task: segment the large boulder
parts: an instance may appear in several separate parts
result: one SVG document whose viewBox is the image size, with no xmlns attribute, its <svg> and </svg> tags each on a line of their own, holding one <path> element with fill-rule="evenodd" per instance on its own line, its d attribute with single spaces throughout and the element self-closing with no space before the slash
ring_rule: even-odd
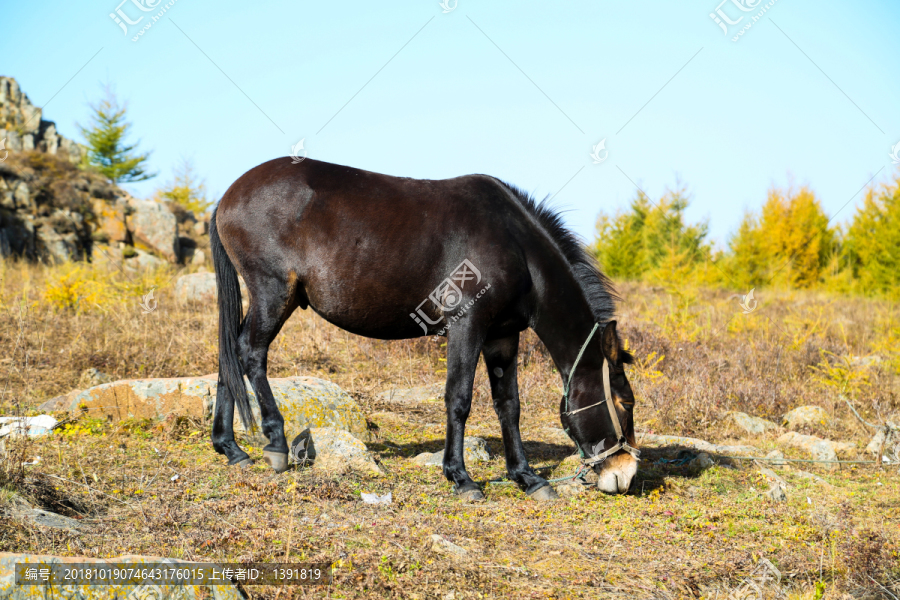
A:
<svg viewBox="0 0 900 600">
<path fill-rule="evenodd" d="M 830 422 L 830 417 L 824 409 L 818 406 L 810 405 L 797 407 L 785 414 L 783 418 L 783 425 L 789 429 L 795 430 L 805 426 L 827 426 Z"/>
<path fill-rule="evenodd" d="M 171 262 L 177 262 L 179 255 L 177 221 L 176 217 L 165 204 L 151 200 L 146 200 L 130 197 L 127 201 L 129 215 L 128 222 L 135 243 L 144 245 L 149 249 L 161 255 Z"/>
<path fill-rule="evenodd" d="M 244 597 L 233 584 L 199 585 L 156 585 L 152 584 L 56 585 L 52 588 L 41 585 L 16 585 L 16 563 L 24 564 L 23 569 L 33 568 L 38 569 L 56 565 L 90 565 L 97 568 L 109 567 L 115 564 L 125 564 L 146 568 L 153 567 L 170 569 L 198 567 L 198 563 L 155 557 L 127 555 L 105 559 L 85 557 L 63 557 L 44 555 L 2 552 L 0 556 L 0 600 L 29 600 L 41 598 L 77 598 L 81 600 L 105 600 L 111 598 L 126 598 L 136 600 L 192 600 L 202 598 L 213 598 L 217 600 L 242 600 Z M 38 570 L 35 575 L 40 579 L 41 575 Z M 24 571 L 22 575 L 28 577 Z"/>
<path fill-rule="evenodd" d="M 60 396 L 41 405 L 42 410 L 76 412 L 84 408 L 89 415 L 117 421 L 130 418 L 143 418 L 160 419 L 173 415 L 207 418 L 212 416 L 216 400 L 217 374 L 198 377 L 166 378 L 122 380 L 93 387 L 73 395 Z M 285 419 L 285 431 L 289 441 L 306 429 L 312 427 L 331 427 L 349 432 L 360 438 L 367 438 L 367 429 L 365 417 L 356 402 L 339 387 L 331 382 L 311 377 L 290 377 L 286 378 L 270 378 L 269 383 L 279 409 Z M 254 392 L 245 379 L 257 425 L 256 432 L 246 432 L 239 419 L 235 418 L 235 431 L 244 432 L 251 443 L 267 444 L 259 429 L 260 411 Z"/>
</svg>

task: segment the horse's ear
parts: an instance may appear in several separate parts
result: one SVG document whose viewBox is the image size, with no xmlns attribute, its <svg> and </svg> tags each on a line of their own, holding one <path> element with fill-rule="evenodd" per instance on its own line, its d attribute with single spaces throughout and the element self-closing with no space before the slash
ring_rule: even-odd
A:
<svg viewBox="0 0 900 600">
<path fill-rule="evenodd" d="M 601 336 L 601 347 L 603 354 L 609 362 L 615 365 L 619 363 L 621 351 L 618 337 L 616 329 L 617 322 L 611 319 L 605 327 Z"/>
</svg>

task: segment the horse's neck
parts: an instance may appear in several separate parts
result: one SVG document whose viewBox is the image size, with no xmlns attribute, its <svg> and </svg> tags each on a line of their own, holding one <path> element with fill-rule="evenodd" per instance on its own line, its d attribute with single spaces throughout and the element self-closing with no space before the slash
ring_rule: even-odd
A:
<svg viewBox="0 0 900 600">
<path fill-rule="evenodd" d="M 581 288 L 568 271 L 553 278 L 544 287 L 544 296 L 538 299 L 538 318 L 533 328 L 548 350 L 564 382 L 568 380 L 571 370 L 595 323 L 593 314 Z M 589 369 L 597 366 L 598 354 L 600 331 L 596 331 L 576 370 Z"/>
</svg>

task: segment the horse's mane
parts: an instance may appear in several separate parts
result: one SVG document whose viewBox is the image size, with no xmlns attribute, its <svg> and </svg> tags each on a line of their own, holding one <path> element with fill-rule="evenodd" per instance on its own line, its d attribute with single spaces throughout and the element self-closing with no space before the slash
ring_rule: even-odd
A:
<svg viewBox="0 0 900 600">
<path fill-rule="evenodd" d="M 518 200 L 526 210 L 538 223 L 553 241 L 571 267 L 597 322 L 603 325 L 615 317 L 615 303 L 619 298 L 610 279 L 601 272 L 594 258 L 589 253 L 580 238 L 565 226 L 560 213 L 549 205 L 549 196 L 539 202 L 531 195 L 519 188 L 506 182 L 501 182 Z"/>
</svg>

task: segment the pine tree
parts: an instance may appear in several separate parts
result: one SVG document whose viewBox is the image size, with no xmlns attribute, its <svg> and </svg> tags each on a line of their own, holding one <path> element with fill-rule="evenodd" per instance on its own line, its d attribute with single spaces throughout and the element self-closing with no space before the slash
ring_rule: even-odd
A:
<svg viewBox="0 0 900 600">
<path fill-rule="evenodd" d="M 192 161 L 183 157 L 174 169 L 173 180 L 163 188 L 157 190 L 157 197 L 166 200 L 173 202 L 196 214 L 204 213 L 213 203 L 207 200 L 205 182 L 196 175 Z"/>
<path fill-rule="evenodd" d="M 848 229 L 843 250 L 844 260 L 848 262 L 862 292 L 868 294 L 884 294 L 896 298 L 900 297 L 900 172 L 891 184 L 884 185 L 880 190 L 869 189 L 863 204 L 856 212 Z"/>
<path fill-rule="evenodd" d="M 96 169 L 114 183 L 127 183 L 143 181 L 153 177 L 157 174 L 146 171 L 144 166 L 149 158 L 149 153 L 136 153 L 137 144 L 127 145 L 125 141 L 132 124 L 126 121 L 127 105 L 120 105 L 111 87 L 107 84 L 104 88 L 104 98 L 89 105 L 92 112 L 90 127 L 79 126 L 88 146 L 88 152 L 85 158 L 85 165 Z"/>
</svg>

